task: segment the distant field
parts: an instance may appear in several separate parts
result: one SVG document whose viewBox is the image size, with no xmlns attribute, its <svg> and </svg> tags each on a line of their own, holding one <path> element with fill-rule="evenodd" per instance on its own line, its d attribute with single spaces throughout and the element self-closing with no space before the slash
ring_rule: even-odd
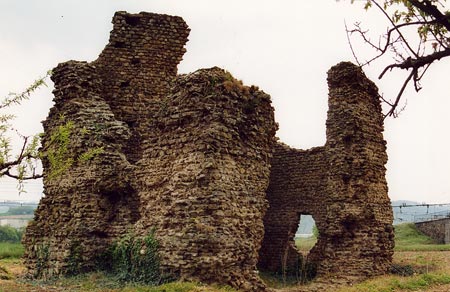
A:
<svg viewBox="0 0 450 292">
<path fill-rule="evenodd" d="M 14 243 L 0 242 L 0 259 L 11 258 L 21 258 L 24 252 L 24 247 L 19 243 Z"/>
<path fill-rule="evenodd" d="M 296 244 L 296 246 L 300 251 L 305 252 L 309 251 L 316 243 L 317 242 L 317 238 L 313 236 L 309 237 L 303 238 L 299 238 L 295 240 Z"/>
</svg>

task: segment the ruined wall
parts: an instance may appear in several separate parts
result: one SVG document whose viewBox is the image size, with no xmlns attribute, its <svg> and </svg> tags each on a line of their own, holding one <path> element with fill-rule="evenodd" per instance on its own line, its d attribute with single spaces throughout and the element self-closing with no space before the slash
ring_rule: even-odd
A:
<svg viewBox="0 0 450 292">
<path fill-rule="evenodd" d="M 115 240 L 132 230 L 134 223 L 142 216 L 139 212 L 140 200 L 137 189 L 132 185 L 134 177 L 134 164 L 142 155 L 142 140 L 153 133 L 147 127 L 160 107 L 162 97 L 168 94 L 171 82 L 176 76 L 177 66 L 185 51 L 184 47 L 189 31 L 184 21 L 179 17 L 146 13 L 132 14 L 117 12 L 113 19 L 113 28 L 109 42 L 97 60 L 91 63 L 71 61 L 59 65 L 53 70 L 54 92 L 54 105 L 43 124 L 45 133 L 42 143 L 44 174 L 44 196 L 39 205 L 33 223 L 28 227 L 24 241 L 26 248 L 25 262 L 31 275 L 38 277 L 49 277 L 63 273 L 69 273 L 92 269 L 96 258 Z"/>
<path fill-rule="evenodd" d="M 247 87 L 220 68 L 200 70 L 187 75 L 176 76 L 176 66 L 181 59 L 189 30 L 181 18 L 147 13 L 131 14 L 117 12 L 113 20 L 114 26 L 109 43 L 96 61 L 89 63 L 72 61 L 58 65 L 52 77 L 55 84 L 55 104 L 44 124 L 45 136 L 43 140 L 45 196 L 40 203 L 33 224 L 28 227 L 24 242 L 26 246 L 25 262 L 31 275 L 40 278 L 95 269 L 96 260 L 111 244 L 131 231 L 142 236 L 155 229 L 158 242 L 162 273 L 181 278 L 201 281 L 226 283 L 245 290 L 265 290 L 255 271 L 263 232 L 262 220 L 267 206 L 265 195 L 269 179 L 270 163 L 276 128 L 270 97 L 255 87 Z"/>
<path fill-rule="evenodd" d="M 270 207 L 264 220 L 265 234 L 262 248 L 260 252 L 259 268 L 277 272 L 296 268 L 295 264 L 304 260 L 316 266 L 318 276 L 349 278 L 381 274 L 387 271 L 391 262 L 393 251 L 393 240 L 392 215 L 385 177 L 386 149 L 382 134 L 383 128 L 383 119 L 376 86 L 366 78 L 361 69 L 350 63 L 340 63 L 328 71 L 329 97 L 329 106 L 327 123 L 327 141 L 325 146 L 303 151 L 290 148 L 284 145 L 278 145 L 275 149 L 272 166 L 268 197 Z M 313 216 L 319 231 L 318 242 L 310 252 L 308 259 L 302 259 L 293 246 L 293 237 L 298 226 L 300 214 L 308 214 Z"/>
<path fill-rule="evenodd" d="M 195 279 L 200 281 L 228 283 L 246 290 L 262 290 L 263 286 L 255 272 L 263 231 L 262 219 L 266 209 L 265 191 L 268 185 L 270 169 L 270 160 L 276 127 L 269 96 L 253 87 L 244 87 L 229 74 L 218 68 L 200 70 L 191 74 L 178 77 L 167 100 L 167 107 L 154 126 L 158 131 L 158 139 L 145 144 L 144 155 L 138 166 L 138 181 L 141 185 L 140 192 L 142 216 L 137 225 L 138 230 L 147 230 L 152 226 L 158 226 L 157 236 L 162 245 L 161 254 L 164 271 L 170 274 L 178 274 L 183 278 Z"/>
<path fill-rule="evenodd" d="M 447 219 L 442 219 L 424 222 L 419 222 L 415 223 L 417 229 L 426 235 L 430 237 L 438 243 L 443 244 L 450 244 L 450 218 L 445 218 Z"/>
<path fill-rule="evenodd" d="M 326 152 L 324 147 L 317 147 L 310 150 L 297 150 L 279 142 L 275 148 L 274 154 L 271 165 L 270 183 L 267 192 L 267 198 L 269 202 L 269 208 L 264 219 L 265 230 L 263 246 L 260 251 L 259 268 L 274 272 L 296 272 L 302 264 L 300 255 L 295 246 L 294 237 L 297 230 L 301 215 L 312 215 L 320 230 L 326 226 L 325 216 L 326 208 L 323 200 L 326 194 L 327 178 L 326 174 L 327 166 Z"/>
<path fill-rule="evenodd" d="M 45 194 L 25 235 L 25 263 L 31 276 L 41 278 L 93 270 L 98 257 L 114 242 L 131 231 L 141 237 L 154 229 L 158 242 L 162 273 L 183 279 L 228 284 L 247 291 L 264 291 L 265 287 L 257 275 L 256 265 L 269 270 L 277 270 L 283 265 L 293 265 L 299 258 L 292 239 L 301 214 L 313 214 L 320 231 L 319 241 L 309 259 L 317 265 L 319 274 L 369 275 L 385 272 L 392 255 L 392 218 L 384 175 L 386 159 L 385 146 L 382 136 L 382 119 L 375 86 L 353 64 L 341 63 L 329 72 L 330 102 L 326 145 L 308 150 L 297 150 L 275 142 L 276 125 L 269 96 L 255 87 L 247 87 L 220 68 L 202 69 L 188 75 L 177 75 L 177 65 L 182 58 L 189 30 L 182 18 L 148 13 L 130 14 L 118 11 L 114 17 L 110 41 L 96 61 L 90 63 L 71 61 L 57 65 L 53 73 L 55 104 L 44 124 L 45 134 L 42 143 Z"/>
</svg>

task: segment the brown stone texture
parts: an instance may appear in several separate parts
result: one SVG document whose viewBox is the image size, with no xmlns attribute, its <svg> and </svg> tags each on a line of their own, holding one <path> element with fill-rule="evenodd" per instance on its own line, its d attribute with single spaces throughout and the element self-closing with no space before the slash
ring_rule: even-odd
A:
<svg viewBox="0 0 450 292">
<path fill-rule="evenodd" d="M 25 260 L 31 276 L 42 278 L 94 269 L 97 257 L 110 245 L 127 233 L 134 232 L 142 236 L 154 228 L 160 245 L 161 272 L 185 279 L 224 283 L 246 290 L 263 290 L 264 286 L 257 276 L 256 267 L 263 232 L 263 217 L 268 204 L 265 195 L 269 180 L 270 163 L 276 130 L 270 96 L 254 87 L 245 86 L 220 68 L 203 69 L 190 74 L 177 76 L 176 67 L 184 52 L 189 30 L 181 18 L 147 13 L 133 14 L 117 12 L 113 20 L 114 27 L 109 43 L 96 61 L 91 63 L 70 61 L 59 65 L 54 71 L 52 78 L 55 83 L 55 104 L 44 124 L 43 152 L 45 194 L 36 213 L 35 221 L 28 227 L 25 240 L 26 250 Z M 62 161 L 60 168 L 55 166 L 55 156 Z M 96 153 L 86 159 L 89 150 Z"/>
<path fill-rule="evenodd" d="M 253 87 L 245 87 L 220 68 L 200 70 L 188 75 L 179 76 L 175 82 L 163 113 L 153 126 L 158 132 L 157 139 L 146 141 L 143 159 L 138 163 L 137 180 L 140 184 L 141 218 L 136 226 L 138 230 L 147 230 L 153 226 L 158 226 L 157 235 L 162 247 L 160 251 L 165 272 L 187 278 L 210 282 L 229 283 L 236 287 L 250 289 L 249 280 L 258 286 L 255 268 L 263 232 L 263 216 L 267 207 L 265 196 L 270 174 L 270 161 L 276 128 L 269 96 Z"/>
<path fill-rule="evenodd" d="M 98 59 L 90 63 L 73 61 L 60 64 L 54 69 L 54 105 L 45 121 L 41 152 L 44 169 L 44 196 L 25 235 L 25 263 L 31 277 L 42 278 L 93 270 L 97 259 L 109 246 L 126 234 L 132 233 L 142 236 L 153 230 L 158 241 L 161 273 L 183 279 L 227 284 L 246 291 L 262 291 L 266 289 L 257 274 L 256 266 L 273 271 L 298 260 L 298 254 L 293 244 L 293 236 L 301 214 L 313 214 L 320 231 L 319 241 L 309 258 L 317 265 L 319 274 L 372 275 L 386 271 L 392 256 L 392 216 L 384 177 L 386 158 L 381 111 L 375 87 L 356 66 L 343 62 L 329 71 L 330 101 L 326 146 L 298 151 L 275 141 L 276 125 L 270 96 L 253 86 L 247 87 L 220 68 L 202 69 L 186 75 L 177 75 L 177 66 L 185 51 L 189 28 L 180 17 L 147 13 L 132 14 L 117 12 L 114 17 L 110 40 Z"/>
<path fill-rule="evenodd" d="M 419 222 L 415 223 L 417 229 L 426 235 L 430 237 L 438 243 L 443 244 L 450 244 L 450 218 L 445 218 L 441 219 L 423 222 Z"/>
<path fill-rule="evenodd" d="M 265 230 L 264 241 L 260 251 L 259 268 L 275 272 L 285 271 L 307 262 L 315 266 L 319 277 L 357 278 L 385 273 L 390 266 L 393 252 L 394 238 L 392 224 L 393 217 L 388 196 L 384 165 L 387 161 L 385 142 L 382 135 L 383 127 L 383 118 L 377 88 L 364 74 L 360 68 L 350 63 L 343 62 L 331 68 L 328 74 L 329 96 L 329 106 L 327 123 L 327 141 L 325 145 L 305 151 L 278 144 L 275 148 L 267 197 L 270 205 L 264 220 Z M 318 241 L 309 254 L 307 259 L 303 259 L 295 248 L 293 239 L 301 214 L 308 214 L 313 216 L 319 231 Z"/>
<path fill-rule="evenodd" d="M 24 241 L 26 248 L 25 262 L 31 274 L 38 278 L 92 269 L 96 258 L 114 241 L 133 230 L 133 225 L 140 217 L 138 190 L 132 186 L 136 161 L 142 156 L 142 140 L 152 133 L 148 127 L 161 106 L 161 99 L 169 92 L 171 81 L 176 77 L 177 67 L 185 51 L 184 47 L 189 31 L 184 21 L 179 17 L 146 13 L 132 14 L 117 12 L 112 20 L 114 26 L 109 42 L 97 60 L 91 63 L 70 61 L 59 65 L 54 69 L 52 79 L 55 83 L 54 98 L 55 103 L 44 123 L 45 134 L 42 141 L 44 176 L 44 197 L 40 203 L 33 222 L 27 229 Z M 71 127 L 65 142 L 55 138 L 70 122 Z M 81 159 L 82 155 L 94 150 L 99 150 L 91 159 Z M 63 166 L 55 171 L 55 155 Z"/>
</svg>

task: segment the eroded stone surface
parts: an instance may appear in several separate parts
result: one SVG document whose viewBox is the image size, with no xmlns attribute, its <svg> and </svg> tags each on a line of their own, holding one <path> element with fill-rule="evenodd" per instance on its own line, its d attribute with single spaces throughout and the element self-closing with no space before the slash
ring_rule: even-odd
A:
<svg viewBox="0 0 450 292">
<path fill-rule="evenodd" d="M 319 242 L 311 253 L 311 260 L 318 265 L 319 276 L 334 275 L 355 276 L 379 274 L 386 270 L 392 255 L 392 219 L 384 176 L 386 157 L 381 111 L 375 87 L 355 65 L 341 63 L 329 71 L 330 103 L 326 145 L 308 150 L 296 150 L 275 141 L 276 126 L 270 96 L 255 87 L 247 87 L 220 68 L 202 69 L 188 75 L 177 75 L 177 65 L 183 57 L 189 29 L 181 18 L 142 12 L 136 15 L 118 11 L 113 18 L 114 27 L 109 42 L 97 60 L 91 63 L 71 61 L 58 65 L 53 74 L 55 104 L 44 124 L 43 154 L 45 197 L 41 200 L 33 222 L 27 228 L 25 239 L 25 263 L 31 276 L 41 278 L 92 270 L 98 257 L 114 242 L 131 232 L 142 236 L 153 229 L 160 244 L 161 272 L 183 279 L 228 284 L 247 291 L 262 291 L 266 288 L 257 275 L 256 266 L 275 271 L 282 265 L 292 265 L 299 259 L 292 239 L 301 213 L 314 215 L 320 231 Z"/>
<path fill-rule="evenodd" d="M 137 176 L 142 216 L 136 226 L 137 230 L 144 232 L 153 226 L 158 226 L 157 235 L 162 247 L 160 251 L 164 272 L 202 281 L 229 283 L 236 287 L 260 290 L 264 287 L 254 272 L 264 229 L 262 220 L 267 206 L 265 195 L 270 175 L 270 161 L 276 128 L 269 96 L 256 88 L 243 86 L 228 73 L 218 68 L 200 70 L 188 75 L 181 75 L 175 80 L 171 94 L 167 96 L 165 109 L 153 125 L 158 138 L 145 143 L 144 156 L 137 166 Z"/>
<path fill-rule="evenodd" d="M 327 141 L 325 146 L 304 150 L 293 149 L 285 145 L 277 144 L 273 158 L 270 182 L 267 194 L 270 207 L 265 218 L 265 236 L 260 255 L 260 268 L 276 272 L 292 269 L 306 261 L 316 266 L 319 277 L 357 278 L 386 273 L 392 261 L 394 238 L 392 224 L 393 217 L 385 177 L 385 165 L 387 161 L 386 146 L 382 136 L 383 122 L 380 103 L 376 86 L 366 78 L 360 68 L 350 63 L 343 62 L 331 68 L 328 74 L 329 96 L 329 106 L 327 123 Z M 294 246 L 293 238 L 300 219 L 300 214 L 312 215 L 319 230 L 318 242 L 310 252 L 307 259 L 302 259 Z"/>
<path fill-rule="evenodd" d="M 426 235 L 430 237 L 435 241 L 440 244 L 450 244 L 450 218 L 443 218 L 445 219 L 440 219 L 422 222 L 415 223 L 417 229 Z"/>
</svg>

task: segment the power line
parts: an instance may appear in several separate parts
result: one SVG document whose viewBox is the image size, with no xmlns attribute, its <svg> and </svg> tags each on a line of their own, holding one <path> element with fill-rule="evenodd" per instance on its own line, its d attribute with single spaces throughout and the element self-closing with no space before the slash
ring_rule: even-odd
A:
<svg viewBox="0 0 450 292">
<path fill-rule="evenodd" d="M 396 206 L 392 206 L 392 208 L 399 208 L 416 207 L 422 207 L 439 206 L 450 206 L 450 203 L 442 203 L 428 204 L 424 203 L 420 204 L 408 204 L 404 203 L 404 204 Z"/>
</svg>

